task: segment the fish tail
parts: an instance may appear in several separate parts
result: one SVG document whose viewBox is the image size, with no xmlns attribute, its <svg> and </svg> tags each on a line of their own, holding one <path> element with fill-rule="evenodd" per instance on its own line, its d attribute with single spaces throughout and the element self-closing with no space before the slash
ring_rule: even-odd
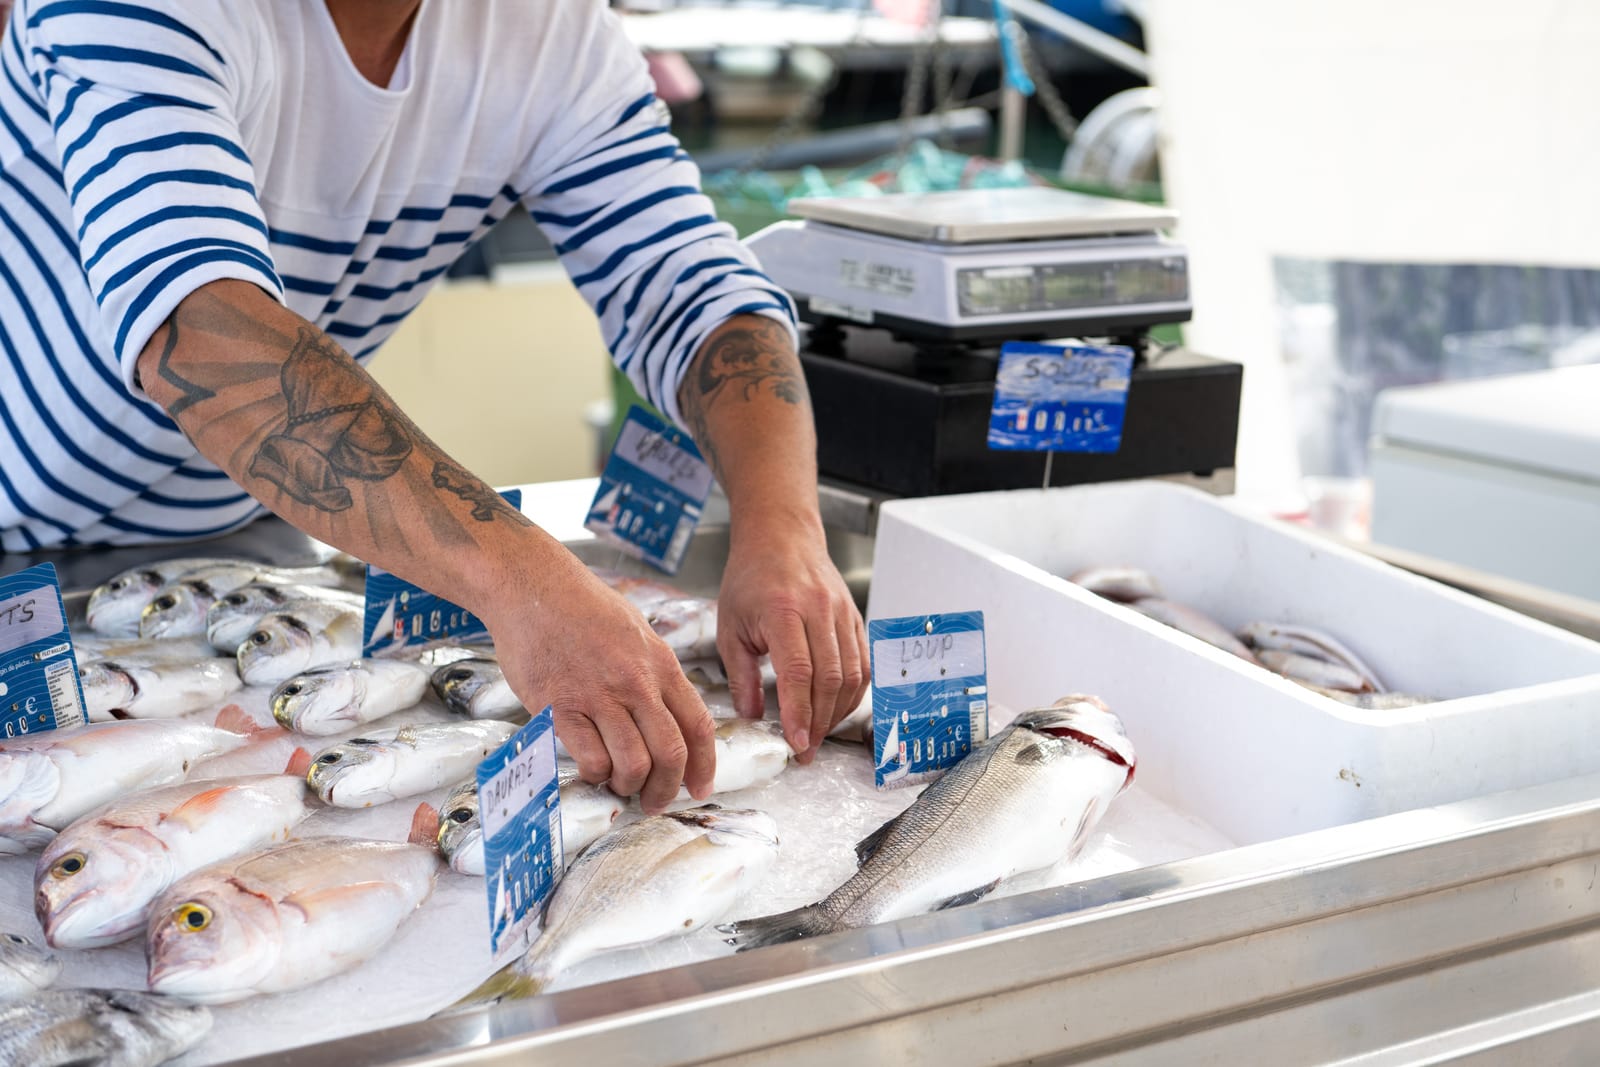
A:
<svg viewBox="0 0 1600 1067">
<path fill-rule="evenodd" d="M 538 974 L 528 974 L 513 963 L 497 972 L 464 997 L 437 1013 L 435 1017 L 455 1015 L 509 1000 L 528 999 L 539 995 L 548 983 L 548 978 Z"/>
<path fill-rule="evenodd" d="M 304 777 L 309 771 L 313 763 L 312 755 L 303 747 L 296 747 L 288 760 L 284 773 L 296 777 Z"/>
<path fill-rule="evenodd" d="M 838 927 L 818 903 L 786 912 L 718 925 L 717 930 L 730 936 L 724 939 L 740 952 L 772 945 L 782 944 L 831 932 Z"/>
</svg>

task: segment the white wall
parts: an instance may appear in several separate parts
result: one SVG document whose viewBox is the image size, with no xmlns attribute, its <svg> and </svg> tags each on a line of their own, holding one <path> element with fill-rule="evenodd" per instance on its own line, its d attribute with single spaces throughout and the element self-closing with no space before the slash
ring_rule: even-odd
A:
<svg viewBox="0 0 1600 1067">
<path fill-rule="evenodd" d="M 1157 86 L 1162 90 L 1163 176 L 1170 200 L 1182 214 L 1181 235 L 1191 248 L 1196 315 L 1188 336 L 1196 350 L 1247 363 L 1239 468 L 1241 492 L 1266 492 L 1289 485 L 1298 476 L 1274 311 L 1271 260 L 1274 255 L 1416 262 L 1504 262 L 1559 266 L 1600 267 L 1600 0 L 1180 0 L 1152 0 L 1147 30 Z"/>
</svg>

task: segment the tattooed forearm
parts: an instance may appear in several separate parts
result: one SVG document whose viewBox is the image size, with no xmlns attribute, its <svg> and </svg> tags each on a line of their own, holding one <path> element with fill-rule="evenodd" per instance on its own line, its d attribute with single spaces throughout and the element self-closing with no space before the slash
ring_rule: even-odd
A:
<svg viewBox="0 0 1600 1067">
<path fill-rule="evenodd" d="M 452 494 L 473 505 L 472 517 L 479 522 L 491 522 L 497 517 L 503 517 L 519 525 L 532 526 L 532 522 L 503 498 L 464 469 L 447 458 L 435 462 L 432 472 L 432 481 L 434 486 Z"/>
<path fill-rule="evenodd" d="M 180 396 L 169 405 L 169 413 L 175 419 L 195 403 L 214 398 L 214 392 L 187 380 L 173 370 L 170 365 L 172 356 L 179 342 L 180 332 L 175 315 L 169 327 L 169 333 L 157 366 L 159 376 L 179 390 Z"/>
<path fill-rule="evenodd" d="M 712 410 L 770 397 L 790 406 L 806 406 L 807 395 L 798 359 L 791 344 L 789 332 L 773 320 L 753 316 L 736 320 L 713 335 L 694 362 L 680 390 L 680 408 L 689 424 L 690 432 L 720 477 L 724 472 L 710 418 Z"/>
</svg>

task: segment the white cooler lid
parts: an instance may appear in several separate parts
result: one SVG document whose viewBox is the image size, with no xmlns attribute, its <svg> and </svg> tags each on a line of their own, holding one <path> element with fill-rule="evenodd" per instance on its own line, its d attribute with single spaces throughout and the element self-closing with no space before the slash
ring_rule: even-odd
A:
<svg viewBox="0 0 1600 1067">
<path fill-rule="evenodd" d="M 1388 389 L 1378 396 L 1372 432 L 1379 439 L 1498 464 L 1530 468 L 1560 476 L 1600 483 L 1600 364 L 1553 369 L 1525 374 Z"/>
</svg>

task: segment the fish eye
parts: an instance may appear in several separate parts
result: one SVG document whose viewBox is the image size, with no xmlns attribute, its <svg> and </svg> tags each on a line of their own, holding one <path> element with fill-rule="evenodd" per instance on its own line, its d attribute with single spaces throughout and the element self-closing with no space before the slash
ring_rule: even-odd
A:
<svg viewBox="0 0 1600 1067">
<path fill-rule="evenodd" d="M 7 940 L 13 944 L 24 946 L 29 946 L 31 943 L 24 937 L 8 932 L 5 936 Z"/>
<path fill-rule="evenodd" d="M 179 906 L 173 913 L 173 921 L 183 932 L 196 932 L 204 929 L 212 922 L 213 914 L 209 908 L 197 902 L 188 902 Z"/>
<path fill-rule="evenodd" d="M 337 752 L 329 752 L 319 757 L 317 762 L 324 765 L 334 765 L 342 759 L 342 755 Z"/>
<path fill-rule="evenodd" d="M 224 602 L 231 606 L 243 606 L 247 601 L 246 597 L 240 594 L 231 594 L 224 598 Z"/>
<path fill-rule="evenodd" d="M 87 861 L 85 856 L 80 852 L 72 852 L 61 858 L 51 869 L 52 876 L 59 879 L 69 877 L 78 873 L 85 867 Z"/>
<path fill-rule="evenodd" d="M 163 594 L 155 599 L 152 603 L 153 607 L 159 610 L 169 610 L 173 608 L 177 605 L 177 598 L 171 594 Z"/>
<path fill-rule="evenodd" d="M 257 630 L 250 635 L 249 641 L 258 646 L 265 645 L 271 641 L 271 634 L 263 630 Z"/>
<path fill-rule="evenodd" d="M 281 691 L 281 695 L 290 696 L 298 695 L 302 690 L 300 684 L 292 684 L 285 686 Z"/>
<path fill-rule="evenodd" d="M 449 671 L 446 675 L 446 682 L 464 682 L 470 680 L 472 676 L 472 672 L 463 668 L 459 668 Z"/>
<path fill-rule="evenodd" d="M 109 583 L 108 588 L 111 592 L 119 592 L 129 587 L 130 583 L 130 579 L 124 578 L 118 578 Z"/>
<path fill-rule="evenodd" d="M 464 824 L 470 821 L 474 816 L 474 812 L 468 808 L 458 808 L 449 813 L 448 818 L 452 821 L 458 824 Z"/>
<path fill-rule="evenodd" d="M 372 746 L 378 746 L 380 742 L 370 738 L 352 738 L 348 743 L 353 745 Z"/>
</svg>

